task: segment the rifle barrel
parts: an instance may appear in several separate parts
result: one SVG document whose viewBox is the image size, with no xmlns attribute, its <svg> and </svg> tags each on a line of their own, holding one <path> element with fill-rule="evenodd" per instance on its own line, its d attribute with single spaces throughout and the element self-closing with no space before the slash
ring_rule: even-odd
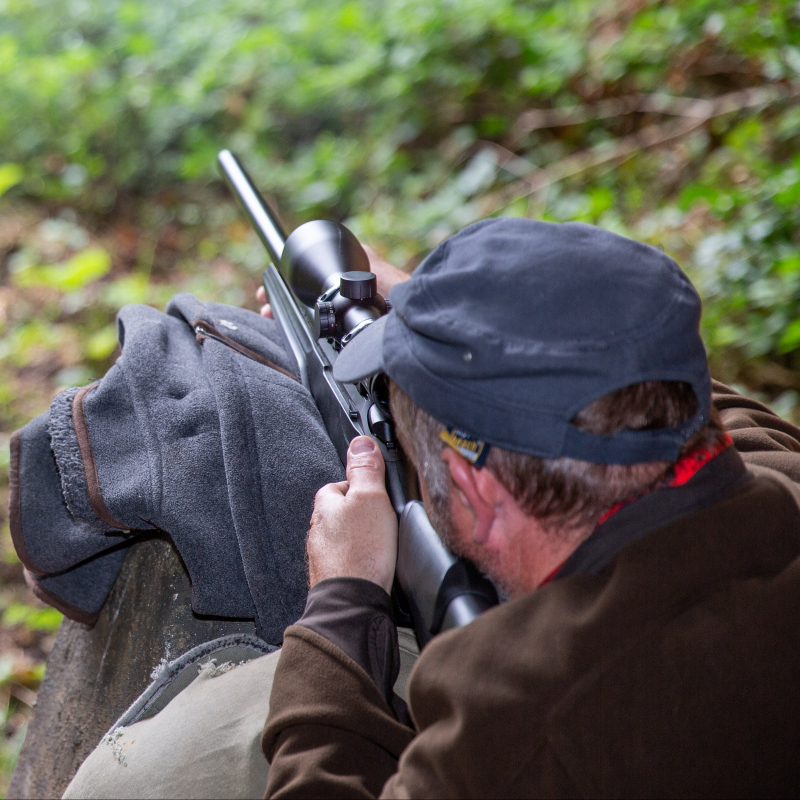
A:
<svg viewBox="0 0 800 800">
<path fill-rule="evenodd" d="M 277 216 L 261 195 L 235 155 L 226 149 L 218 153 L 218 162 L 225 178 L 231 189 L 239 201 L 263 243 L 272 257 L 273 263 L 277 266 L 280 262 L 287 236 Z"/>
<path fill-rule="evenodd" d="M 264 272 L 263 279 L 275 319 L 285 336 L 297 363 L 301 382 L 312 395 L 342 462 L 346 463 L 348 445 L 354 436 L 369 433 L 374 398 L 334 380 L 331 368 L 337 354 L 326 341 L 315 336 L 304 302 L 323 290 L 329 277 L 342 272 L 341 265 L 350 270 L 369 270 L 368 259 L 355 238 L 347 229 L 330 222 L 312 221 L 293 231 L 283 272 L 278 271 L 288 239 L 276 214 L 265 201 L 236 157 L 228 149 L 218 153 L 218 163 L 226 180 L 274 261 Z M 397 569 L 398 585 L 407 597 L 412 610 L 410 619 L 399 606 L 394 611 L 406 626 L 413 623 L 422 647 L 439 631 L 466 624 L 487 608 L 497 603 L 495 588 L 479 571 L 448 552 L 431 526 L 421 502 L 407 501 L 405 470 L 398 450 L 389 451 L 382 442 L 387 474 L 387 490 L 395 511 L 401 515 Z M 297 286 L 301 277 L 306 281 L 304 291 Z M 313 251 L 313 257 L 305 261 L 308 251 Z"/>
</svg>

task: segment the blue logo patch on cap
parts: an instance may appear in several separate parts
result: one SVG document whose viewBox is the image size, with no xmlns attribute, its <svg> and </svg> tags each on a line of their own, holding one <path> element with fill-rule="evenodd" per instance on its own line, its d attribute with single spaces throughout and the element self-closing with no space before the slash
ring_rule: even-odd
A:
<svg viewBox="0 0 800 800">
<path fill-rule="evenodd" d="M 490 445 L 484 441 L 476 439 L 466 432 L 462 430 L 450 427 L 448 427 L 440 433 L 440 438 L 452 448 L 458 452 L 474 466 L 479 469 L 484 465 L 490 449 Z"/>
</svg>

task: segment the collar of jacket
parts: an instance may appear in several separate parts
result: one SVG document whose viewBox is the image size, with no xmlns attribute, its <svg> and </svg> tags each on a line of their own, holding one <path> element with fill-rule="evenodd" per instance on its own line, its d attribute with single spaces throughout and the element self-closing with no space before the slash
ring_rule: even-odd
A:
<svg viewBox="0 0 800 800">
<path fill-rule="evenodd" d="M 682 517 L 708 507 L 738 490 L 752 479 L 736 449 L 728 443 L 721 451 L 704 458 L 691 454 L 677 464 L 657 487 L 643 495 L 621 503 L 609 510 L 593 533 L 586 539 L 545 583 L 575 574 L 597 574 L 607 566 L 621 549 L 649 533 Z"/>
</svg>

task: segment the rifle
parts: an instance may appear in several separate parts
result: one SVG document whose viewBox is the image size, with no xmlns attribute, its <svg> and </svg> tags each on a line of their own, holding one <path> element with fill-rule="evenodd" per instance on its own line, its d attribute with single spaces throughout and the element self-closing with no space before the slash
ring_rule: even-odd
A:
<svg viewBox="0 0 800 800">
<path fill-rule="evenodd" d="M 218 162 L 224 176 L 272 259 L 262 275 L 274 318 L 282 330 L 298 365 L 300 381 L 310 392 L 320 412 L 329 435 L 344 465 L 350 441 L 356 436 L 369 435 L 377 441 L 385 461 L 387 494 L 399 519 L 398 554 L 393 599 L 396 623 L 413 626 L 421 648 L 440 631 L 466 624 L 499 601 L 493 585 L 471 562 L 454 556 L 444 546 L 429 522 L 422 503 L 409 497 L 407 464 L 394 434 L 385 375 L 379 375 L 355 385 L 336 382 L 331 371 L 339 352 L 362 330 L 387 311 L 387 303 L 376 291 L 376 277 L 370 270 L 369 258 L 354 235 L 341 223 L 318 219 L 299 226 L 287 237 L 275 213 L 260 194 L 237 158 L 227 149 L 218 153 Z"/>
</svg>

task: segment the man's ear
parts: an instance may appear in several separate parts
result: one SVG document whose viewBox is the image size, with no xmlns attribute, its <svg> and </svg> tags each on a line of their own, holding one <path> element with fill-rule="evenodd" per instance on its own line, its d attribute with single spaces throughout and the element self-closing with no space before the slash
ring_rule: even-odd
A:
<svg viewBox="0 0 800 800">
<path fill-rule="evenodd" d="M 457 498 L 474 516 L 473 539 L 477 542 L 486 542 L 497 514 L 497 506 L 500 496 L 498 491 L 499 483 L 492 473 L 485 469 L 475 467 L 459 453 L 449 448 L 445 448 L 442 453 L 442 458 L 448 466 L 451 476 L 456 488 Z"/>
</svg>

